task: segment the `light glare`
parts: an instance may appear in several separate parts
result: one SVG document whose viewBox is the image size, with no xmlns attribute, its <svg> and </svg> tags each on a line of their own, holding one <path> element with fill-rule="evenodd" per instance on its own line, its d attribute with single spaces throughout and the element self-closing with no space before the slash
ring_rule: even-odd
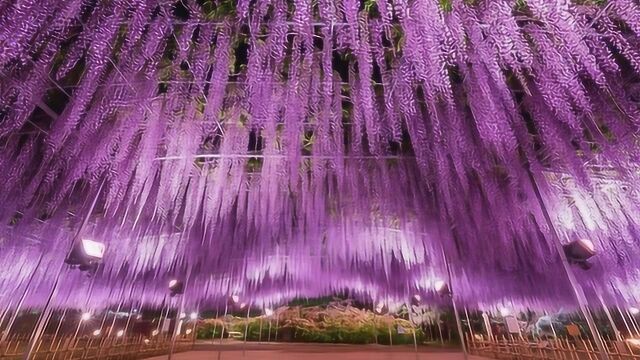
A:
<svg viewBox="0 0 640 360">
<path fill-rule="evenodd" d="M 87 256 L 102 259 L 104 254 L 105 249 L 105 245 L 99 242 L 93 241 L 94 240 L 83 239 L 82 244 L 83 250 Z"/>
<path fill-rule="evenodd" d="M 590 252 L 595 253 L 595 247 L 592 241 L 588 239 L 581 239 L 579 240 Z"/>
</svg>

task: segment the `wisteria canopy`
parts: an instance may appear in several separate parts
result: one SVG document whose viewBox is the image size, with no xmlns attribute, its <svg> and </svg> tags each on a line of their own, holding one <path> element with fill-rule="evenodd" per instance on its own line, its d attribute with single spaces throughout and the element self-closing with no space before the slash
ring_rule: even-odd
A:
<svg viewBox="0 0 640 360">
<path fill-rule="evenodd" d="M 193 306 L 217 305 L 234 293 L 257 306 L 277 305 L 293 298 L 345 293 L 365 301 L 401 304 L 417 293 L 429 299 L 435 280 L 447 278 L 446 262 L 451 266 L 453 288 L 461 302 L 486 306 L 501 304 L 567 306 L 576 305 L 560 260 L 557 244 L 584 238 L 592 240 L 597 251 L 591 271 L 575 270 L 589 297 L 600 291 L 610 300 L 633 302 L 640 293 L 635 284 L 640 276 L 640 141 L 640 1 L 634 0 L 46 0 L 0 0 L 0 306 L 15 302 L 15 294 L 29 286 L 28 305 L 40 306 L 56 281 L 60 283 L 55 303 L 104 307 L 123 300 L 157 306 L 168 298 L 167 283 L 176 277 L 185 281 L 185 300 Z M 105 260 L 92 279 L 63 265 L 73 242 L 82 237 L 106 244 Z"/>
</svg>

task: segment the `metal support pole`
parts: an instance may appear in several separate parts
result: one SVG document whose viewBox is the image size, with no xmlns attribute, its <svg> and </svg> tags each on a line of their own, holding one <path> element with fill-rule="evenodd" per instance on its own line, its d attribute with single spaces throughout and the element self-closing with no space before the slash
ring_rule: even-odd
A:
<svg viewBox="0 0 640 360">
<path fill-rule="evenodd" d="M 226 327 L 225 325 L 225 321 L 228 310 L 228 301 L 225 305 L 225 309 L 222 321 L 221 335 L 220 338 L 220 343 L 221 345 L 224 337 L 224 332 Z"/>
<path fill-rule="evenodd" d="M 168 360 L 172 360 L 173 351 L 174 353 L 176 339 L 179 334 L 179 324 L 180 318 L 179 320 L 181 314 L 184 310 L 185 296 L 183 293 L 180 297 L 180 304 L 176 318 L 176 323 L 174 327 L 173 336 L 172 335 L 170 350 L 168 356 Z M 186 289 L 189 283 L 192 267 L 191 269 L 191 264 L 189 264 L 185 281 L 184 288 Z"/>
<path fill-rule="evenodd" d="M 216 309 L 216 313 L 215 318 L 213 331 L 212 335 L 212 339 L 211 344 L 214 344 L 215 338 L 215 332 L 217 328 L 217 321 L 219 317 L 219 309 Z"/>
<path fill-rule="evenodd" d="M 247 338 L 248 334 L 249 322 L 250 311 L 251 305 L 250 303 L 247 307 L 246 321 L 245 324 L 244 343 L 246 347 Z"/>
<path fill-rule="evenodd" d="M 7 305 L 3 311 L 2 310 L 2 314 L 0 317 L 0 332 L 2 332 L 2 326 L 4 323 L 5 318 L 6 318 L 10 311 L 13 303 L 11 299 L 10 299 Z"/>
<path fill-rule="evenodd" d="M 546 311 L 544 311 L 544 315 L 547 316 L 549 316 L 550 321 L 550 325 L 554 339 L 557 339 L 557 334 L 555 330 L 555 328 L 553 324 L 553 316 L 546 313 Z"/>
<path fill-rule="evenodd" d="M 252 305 L 252 302 L 250 302 L 247 307 L 247 312 L 245 330 L 244 336 L 243 353 L 243 357 L 245 356 L 246 352 L 246 346 L 248 333 L 249 323 L 250 310 Z"/>
<path fill-rule="evenodd" d="M 444 262 L 446 267 L 448 278 L 449 294 L 452 304 L 456 321 L 458 331 L 460 338 L 461 345 L 463 353 L 463 358 L 466 360 L 468 359 L 468 352 L 465 341 L 464 334 L 461 322 L 454 295 L 454 292 L 452 282 L 452 275 L 449 262 L 443 247 L 442 249 Z"/>
<path fill-rule="evenodd" d="M 482 316 L 484 324 L 488 339 L 491 340 L 493 340 L 493 332 L 491 326 L 490 318 L 488 313 L 485 310 L 482 314 Z"/>
<path fill-rule="evenodd" d="M 467 322 L 470 333 L 471 338 L 475 337 L 474 336 L 474 333 L 472 328 L 470 319 L 468 311 L 469 310 L 465 307 L 464 309 Z"/>
<path fill-rule="evenodd" d="M 599 353 L 601 360 L 610 360 L 605 345 L 600 335 L 588 306 L 587 300 L 582 288 L 576 278 L 564 252 L 560 238 L 556 230 L 552 220 L 548 212 L 534 176 L 529 167 L 527 167 L 527 170 L 533 190 L 538 201 L 544 218 L 546 222 L 556 250 L 560 257 L 562 264 L 575 296 L 581 311 L 587 323 Z"/>
<path fill-rule="evenodd" d="M 57 327 L 53 337 L 51 340 L 51 343 L 49 349 L 51 352 L 53 349 L 55 344 L 55 340 L 56 340 L 63 322 L 66 316 L 66 315 L 68 308 L 65 308 L 62 313 Z M 56 353 L 58 349 L 58 347 L 57 346 L 56 349 Z"/>
<path fill-rule="evenodd" d="M 627 309 L 628 310 L 625 310 L 635 331 L 638 336 L 640 336 L 640 329 L 635 319 L 633 314 Z"/>
<path fill-rule="evenodd" d="M 184 296 L 185 295 L 181 295 L 180 305 L 178 306 L 176 315 L 175 320 L 174 327 L 171 338 L 171 343 L 167 359 L 171 360 L 175 348 L 175 344 L 176 340 L 179 335 L 179 333 L 181 325 L 181 314 L 183 310 Z"/>
<path fill-rule="evenodd" d="M 28 280 L 17 304 L 15 312 L 12 315 L 0 339 L 0 344 L 4 343 L 8 336 L 11 329 L 17 318 L 28 293 L 31 284 L 43 260 L 44 254 L 41 254 L 35 267 Z"/>
<path fill-rule="evenodd" d="M 62 262 L 57 272 L 52 288 L 46 301 L 41 314 L 32 333 L 28 346 L 24 354 L 23 359 L 26 360 L 30 360 L 36 348 L 49 320 L 52 310 L 52 303 L 55 296 L 57 294 L 59 281 L 61 276 L 64 265 L 64 262 Z"/>
<path fill-rule="evenodd" d="M 225 329 L 225 321 L 228 310 L 228 299 L 225 303 L 225 308 L 223 317 L 221 323 L 222 323 L 221 328 L 220 344 L 221 346 L 223 341 Z M 221 347 L 222 346 L 218 347 L 218 359 L 221 359 Z"/>
<path fill-rule="evenodd" d="M 53 286 L 43 309 L 43 311 L 37 322 L 33 332 L 30 338 L 29 344 L 24 354 L 23 359 L 25 360 L 29 360 L 35 351 L 48 322 L 51 314 L 53 300 L 58 290 L 59 281 L 63 271 L 64 265 L 64 261 L 62 261 L 55 277 Z M 100 185 L 96 194 L 91 204 L 88 212 L 71 243 L 69 250 L 69 253 L 73 248 L 77 239 L 88 222 L 89 218 L 93 211 L 100 195 L 104 183 L 104 179 Z"/>
<path fill-rule="evenodd" d="M 406 304 L 408 311 L 409 320 L 412 326 L 413 332 L 414 349 L 417 354 L 418 351 L 417 343 L 416 328 L 415 323 L 413 319 L 413 309 L 411 305 L 411 303 L 407 304 Z"/>
<path fill-rule="evenodd" d="M 593 287 L 596 292 L 598 298 L 609 321 L 612 327 L 613 332 L 616 339 L 617 340 L 621 341 L 622 337 L 620 332 L 617 328 L 617 327 L 607 306 L 604 301 L 601 293 L 595 286 L 593 283 Z"/>
<path fill-rule="evenodd" d="M 633 336 L 633 334 L 626 319 L 624 315 L 624 313 L 620 307 L 618 303 L 616 306 L 619 312 L 625 326 L 628 332 L 629 336 Z"/>
<path fill-rule="evenodd" d="M 440 312 L 438 312 L 437 320 L 436 321 L 440 339 L 441 347 L 444 347 L 444 340 L 441 325 L 441 321 Z"/>
<path fill-rule="evenodd" d="M 279 315 L 277 311 L 277 310 L 275 311 L 276 317 L 276 325 L 274 338 L 274 342 L 277 342 L 277 339 L 279 327 Z"/>
</svg>

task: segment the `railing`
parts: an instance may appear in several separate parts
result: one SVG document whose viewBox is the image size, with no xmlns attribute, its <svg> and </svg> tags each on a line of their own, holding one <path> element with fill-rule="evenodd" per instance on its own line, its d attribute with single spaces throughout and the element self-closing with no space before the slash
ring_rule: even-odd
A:
<svg viewBox="0 0 640 360">
<path fill-rule="evenodd" d="M 32 360 L 76 360 L 81 359 L 104 360 L 112 360 L 137 359 L 169 353 L 171 346 L 171 337 L 161 336 L 151 337 L 137 336 L 135 337 L 107 337 L 103 338 L 95 337 L 65 337 L 57 339 L 50 337 L 43 338 L 39 343 L 33 356 Z M 4 344 L 0 344 L 0 359 L 7 360 L 14 360 L 23 359 L 29 343 L 29 338 L 17 336 L 7 340 Z M 194 340 L 190 337 L 176 339 L 174 352 L 186 351 L 192 348 Z"/>
<path fill-rule="evenodd" d="M 496 359 L 538 359 L 561 360 L 599 360 L 599 351 L 591 340 L 582 338 L 559 338 L 543 340 L 529 340 L 522 338 L 488 338 L 476 336 L 467 340 L 470 353 L 476 355 Z M 628 340 L 626 341 L 605 341 L 606 349 L 610 360 L 640 360 L 640 340 Z"/>
</svg>

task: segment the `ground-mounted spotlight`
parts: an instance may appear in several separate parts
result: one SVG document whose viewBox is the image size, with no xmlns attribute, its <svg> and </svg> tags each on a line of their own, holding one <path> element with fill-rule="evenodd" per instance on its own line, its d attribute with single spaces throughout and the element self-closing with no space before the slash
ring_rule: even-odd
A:
<svg viewBox="0 0 640 360">
<path fill-rule="evenodd" d="M 240 309 L 244 309 L 247 305 L 247 304 L 243 302 L 241 303 L 240 303 L 239 307 Z"/>
<path fill-rule="evenodd" d="M 92 335 L 96 337 L 101 335 L 101 330 L 99 329 L 97 329 L 93 331 L 92 334 Z"/>
<path fill-rule="evenodd" d="M 267 308 L 265 310 L 265 315 L 268 317 L 272 316 L 274 313 L 273 309 Z"/>
<path fill-rule="evenodd" d="M 92 240 L 84 239 L 79 242 L 76 242 L 64 262 L 74 267 L 76 267 L 82 271 L 86 271 L 90 275 L 95 273 L 104 256 L 105 246 L 104 244 Z"/>
<path fill-rule="evenodd" d="M 136 320 L 141 320 L 142 319 L 142 315 L 141 314 L 137 314 L 139 315 L 136 315 Z"/>
<path fill-rule="evenodd" d="M 449 286 L 445 281 L 439 280 L 434 283 L 434 289 L 438 295 L 442 296 L 442 297 L 451 295 L 451 292 Z"/>
<path fill-rule="evenodd" d="M 231 296 L 231 300 L 234 304 L 239 302 L 239 296 L 235 294 Z"/>
<path fill-rule="evenodd" d="M 150 342 L 150 340 L 148 339 L 144 339 L 143 341 L 145 345 L 148 345 Z"/>
<path fill-rule="evenodd" d="M 169 286 L 170 296 L 182 295 L 184 292 L 184 284 L 183 282 L 179 280 L 174 279 L 169 282 Z"/>
<path fill-rule="evenodd" d="M 192 329 L 187 329 L 185 332 L 186 335 L 188 335 L 192 333 Z"/>
<path fill-rule="evenodd" d="M 591 269 L 592 265 L 588 260 L 596 254 L 594 244 L 590 240 L 586 239 L 579 239 L 563 245 L 563 249 L 569 263 L 577 265 L 585 270 Z"/>
<path fill-rule="evenodd" d="M 124 336 L 124 330 L 119 330 L 116 334 L 117 337 L 120 337 Z"/>
<path fill-rule="evenodd" d="M 197 320 L 198 318 L 198 313 L 196 312 L 192 312 L 189 316 L 190 320 Z"/>
<path fill-rule="evenodd" d="M 629 311 L 632 315 L 636 315 L 640 314 L 640 309 L 639 309 L 635 307 L 631 307 L 630 306 Z"/>
<path fill-rule="evenodd" d="M 81 315 L 81 321 L 87 321 L 91 319 L 91 313 L 86 312 Z"/>
<path fill-rule="evenodd" d="M 155 329 L 157 330 L 153 330 L 151 334 L 153 336 L 157 336 L 159 334 L 159 330 Z"/>
</svg>

